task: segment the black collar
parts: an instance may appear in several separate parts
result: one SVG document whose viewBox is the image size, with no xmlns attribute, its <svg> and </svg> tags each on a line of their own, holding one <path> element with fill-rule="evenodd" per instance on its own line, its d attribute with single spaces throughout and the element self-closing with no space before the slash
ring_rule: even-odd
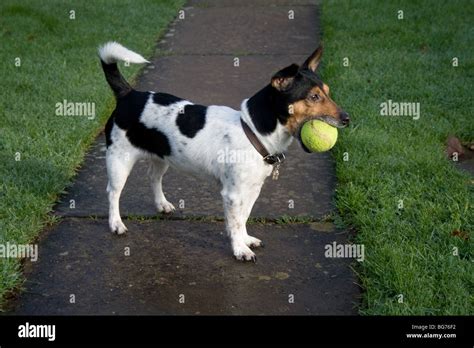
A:
<svg viewBox="0 0 474 348">
<path fill-rule="evenodd" d="M 240 119 L 244 132 L 251 143 L 254 147 L 262 156 L 264 161 L 269 164 L 272 165 L 276 163 L 282 163 L 285 159 L 285 155 L 282 153 L 274 154 L 270 154 L 265 147 L 260 141 L 253 131 L 251 129 L 242 119 Z"/>
</svg>

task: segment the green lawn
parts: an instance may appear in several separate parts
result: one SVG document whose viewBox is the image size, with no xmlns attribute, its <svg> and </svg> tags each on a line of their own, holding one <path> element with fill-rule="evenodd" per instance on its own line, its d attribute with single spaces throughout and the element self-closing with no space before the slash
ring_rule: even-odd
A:
<svg viewBox="0 0 474 348">
<path fill-rule="evenodd" d="M 474 37 L 473 33 L 474 7 L 472 1 L 391 1 L 346 0 L 342 1 L 325 1 L 323 5 L 323 25 L 325 49 L 323 74 L 335 100 L 352 115 L 352 127 L 340 132 L 340 139 L 334 153 L 337 161 L 337 205 L 345 223 L 354 226 L 358 232 L 355 242 L 365 244 L 366 260 L 357 268 L 364 291 L 361 313 L 391 315 L 437 315 L 474 314 L 474 276 L 473 253 L 474 201 L 472 177 L 460 172 L 445 157 L 443 151 L 446 138 L 452 133 L 467 141 L 474 141 L 473 101 L 472 94 L 474 67 Z M 389 100 L 420 103 L 421 116 L 418 120 L 405 116 L 380 116 L 380 104 Z M 451 234 L 456 229 L 472 235 L 467 241 Z M 452 57 L 459 57 L 459 67 L 452 67 Z M 403 10 L 404 20 L 398 20 L 398 10 Z M 349 67 L 342 65 L 345 57 L 349 58 Z M 453 255 L 453 247 L 458 248 L 459 256 Z M 345 152 L 349 155 L 348 162 L 342 158 Z M 403 209 L 398 208 L 399 200 L 403 200 Z M 402 293 L 404 302 L 397 301 Z"/>
<path fill-rule="evenodd" d="M 156 41 L 168 23 L 176 14 L 183 1 L 161 0 L 141 0 L 127 1 L 107 0 L 93 1 L 31 0 L 25 1 L 3 0 L 0 5 L 0 34 L 2 45 L 0 52 L 0 89 L 0 177 L 0 243 L 27 243 L 34 240 L 43 227 L 55 219 L 49 214 L 59 195 L 71 180 L 87 149 L 103 125 L 114 104 L 113 97 L 105 81 L 96 52 L 97 46 L 106 41 L 115 40 L 147 56 L 153 53 Z M 0 309 L 7 293 L 21 284 L 20 261 L 11 259 L 0 259 Z M 95 118 L 80 116 L 57 116 L 55 105 L 64 101 L 95 103 Z M 128 78 L 138 74 L 139 65 L 121 69 Z M 15 66 L 17 56 L 21 61 L 21 66 Z M 75 19 L 70 18 L 71 10 L 75 10 Z"/>
</svg>

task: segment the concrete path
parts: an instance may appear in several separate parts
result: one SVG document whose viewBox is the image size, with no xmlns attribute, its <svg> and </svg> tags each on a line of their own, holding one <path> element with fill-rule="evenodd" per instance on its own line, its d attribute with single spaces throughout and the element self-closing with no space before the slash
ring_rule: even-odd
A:
<svg viewBox="0 0 474 348">
<path fill-rule="evenodd" d="M 333 242 L 346 243 L 348 235 L 346 231 L 336 229 L 331 223 L 309 222 L 305 224 L 249 224 L 249 232 L 266 241 L 266 248 L 257 251 L 258 264 L 246 264 L 234 261 L 222 222 L 203 222 L 195 217 L 223 217 L 223 212 L 218 187 L 170 169 L 164 178 L 164 190 L 169 200 L 180 207 L 171 219 L 149 219 L 156 216 L 145 165 L 139 162 L 129 179 L 121 198 L 121 213 L 128 218 L 129 233 L 123 238 L 110 234 L 107 225 L 105 146 L 102 134 L 89 154 L 76 180 L 56 208 L 56 214 L 62 216 L 62 222 L 45 232 L 40 241 L 40 258 L 38 262 L 25 264 L 26 290 L 16 302 L 13 312 L 20 314 L 355 314 L 359 291 L 348 260 L 324 258 L 324 246 Z M 242 99 L 249 97 L 266 84 L 274 72 L 294 62 L 301 63 L 318 44 L 319 32 L 318 6 L 312 1 L 260 1 L 204 0 L 187 2 L 184 19 L 176 19 L 159 45 L 158 54 L 145 70 L 136 87 L 143 90 L 165 91 L 201 104 L 220 104 L 238 108 Z M 290 150 L 278 181 L 268 180 L 251 216 L 275 219 L 285 216 L 305 217 L 319 219 L 332 211 L 335 182 L 334 167 L 329 154 L 305 154 L 296 142 Z M 289 11 L 293 11 L 295 19 L 289 19 Z M 235 58 L 239 58 L 239 67 L 234 66 Z"/>
<path fill-rule="evenodd" d="M 351 314 L 354 293 L 353 276 L 345 261 L 340 260 L 328 262 L 324 255 L 324 245 L 334 241 L 343 242 L 344 234 L 318 230 L 318 225 L 249 225 L 252 234 L 267 241 L 265 249 L 257 250 L 258 264 L 241 263 L 232 258 L 224 231 L 224 224 L 189 221 L 127 221 L 131 234 L 122 238 L 113 238 L 107 232 L 107 221 L 68 217 L 42 243 L 40 260 L 32 267 L 28 266 L 29 279 L 28 290 L 16 311 L 20 314 L 254 314 Z M 76 297 L 74 304 L 68 303 L 72 294 Z M 183 294 L 184 303 L 179 302 Z"/>
</svg>

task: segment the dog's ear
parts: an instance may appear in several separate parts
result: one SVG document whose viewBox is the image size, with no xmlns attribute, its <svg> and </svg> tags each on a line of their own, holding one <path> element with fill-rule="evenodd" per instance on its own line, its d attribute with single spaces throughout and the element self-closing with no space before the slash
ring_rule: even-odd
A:
<svg viewBox="0 0 474 348">
<path fill-rule="evenodd" d="M 298 64 L 293 64 L 279 71 L 275 74 L 274 75 L 271 80 L 271 85 L 276 89 L 280 91 L 284 91 L 288 89 L 291 85 L 293 82 L 294 78 L 298 72 L 299 68 Z"/>
<path fill-rule="evenodd" d="M 309 69 L 315 72 L 319 65 L 323 51 L 323 48 L 321 44 L 307 59 L 303 64 L 302 66 L 303 70 L 304 68 Z"/>
</svg>

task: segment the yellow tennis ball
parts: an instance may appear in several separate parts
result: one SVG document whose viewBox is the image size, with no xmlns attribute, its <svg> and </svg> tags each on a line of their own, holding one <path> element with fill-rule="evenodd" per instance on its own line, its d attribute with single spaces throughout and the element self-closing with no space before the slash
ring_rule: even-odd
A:
<svg viewBox="0 0 474 348">
<path fill-rule="evenodd" d="M 333 127 L 322 121 L 318 120 L 313 120 L 305 123 L 301 130 L 301 139 L 304 145 L 312 152 L 322 152 L 330 150 L 335 144 L 337 140 L 338 134 L 337 128 Z"/>
</svg>

